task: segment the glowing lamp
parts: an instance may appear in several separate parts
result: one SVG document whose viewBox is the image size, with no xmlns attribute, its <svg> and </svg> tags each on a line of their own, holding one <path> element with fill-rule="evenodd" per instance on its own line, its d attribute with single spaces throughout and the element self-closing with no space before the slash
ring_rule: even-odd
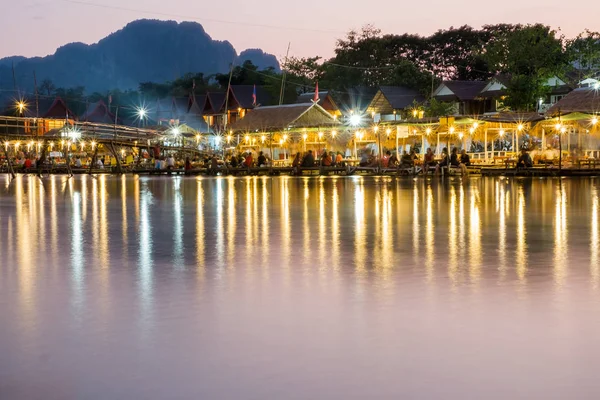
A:
<svg viewBox="0 0 600 400">
<path fill-rule="evenodd" d="M 386 134 L 389 136 L 391 133 L 391 129 L 387 128 L 389 129 L 386 129 Z"/>
<path fill-rule="evenodd" d="M 459 139 L 462 139 L 463 138 L 463 134 L 461 131 L 458 135 Z"/>
<path fill-rule="evenodd" d="M 426 130 L 426 134 L 429 135 L 431 132 L 431 128 L 427 128 Z"/>
<path fill-rule="evenodd" d="M 500 130 L 499 134 L 501 138 L 502 137 L 505 135 L 505 131 L 504 130 Z"/>
<path fill-rule="evenodd" d="M 566 133 L 566 128 L 564 127 L 562 127 L 560 131 L 562 134 Z"/>
<path fill-rule="evenodd" d="M 179 127 L 173 127 L 171 131 L 174 136 L 179 136 L 181 132 Z"/>
<path fill-rule="evenodd" d="M 556 124 L 555 126 L 555 130 L 560 131 L 561 127 L 561 124 Z"/>
<path fill-rule="evenodd" d="M 477 129 L 479 125 L 476 121 L 473 125 L 473 128 L 476 129 Z"/>
<path fill-rule="evenodd" d="M 593 117 L 591 121 L 592 125 L 596 125 L 598 123 L 598 119 L 597 117 Z"/>
<path fill-rule="evenodd" d="M 451 135 L 452 134 L 455 132 L 455 128 L 454 127 L 450 127 L 449 131 Z"/>
<path fill-rule="evenodd" d="M 261 135 L 261 142 L 264 143 L 265 141 L 265 135 Z"/>
<path fill-rule="evenodd" d="M 308 137 L 308 136 L 305 132 L 302 136 L 304 141 L 306 141 Z"/>
<path fill-rule="evenodd" d="M 361 121 L 361 117 L 359 115 L 353 114 L 350 117 L 350 123 L 352 126 L 356 126 L 360 125 Z"/>
<path fill-rule="evenodd" d="M 475 129 L 474 128 L 470 128 L 469 131 L 470 134 L 472 135 L 474 133 Z"/>
<path fill-rule="evenodd" d="M 250 139 L 249 135 L 246 135 L 245 138 L 244 138 L 247 143 L 248 143 Z"/>
<path fill-rule="evenodd" d="M 287 141 L 288 137 L 288 135 L 286 134 L 283 135 L 283 140 L 286 141 Z"/>
<path fill-rule="evenodd" d="M 221 137 L 217 135 L 216 137 L 215 135 L 215 141 L 216 145 L 219 145 L 221 141 Z"/>
<path fill-rule="evenodd" d="M 519 124 L 517 128 L 519 130 L 517 131 L 522 131 L 524 128 L 523 124 Z"/>
<path fill-rule="evenodd" d="M 227 139 L 227 143 L 230 143 L 232 139 L 232 136 L 230 135 L 228 135 L 226 139 Z"/>
<path fill-rule="evenodd" d="M 337 133 L 334 129 L 331 133 L 332 138 L 336 138 L 335 137 Z"/>
</svg>

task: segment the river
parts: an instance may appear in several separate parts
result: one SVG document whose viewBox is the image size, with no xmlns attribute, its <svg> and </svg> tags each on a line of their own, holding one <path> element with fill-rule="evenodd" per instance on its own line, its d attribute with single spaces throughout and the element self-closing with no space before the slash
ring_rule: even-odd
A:
<svg viewBox="0 0 600 400">
<path fill-rule="evenodd" d="M 4 174 L 0 179 L 0 399 L 535 399 L 599 399 L 600 338 L 600 179 L 563 179 L 449 178 L 432 180 L 359 177 L 302 178 L 286 177 L 207 178 L 107 176 L 47 177 L 19 176 L 12 181 Z"/>
</svg>

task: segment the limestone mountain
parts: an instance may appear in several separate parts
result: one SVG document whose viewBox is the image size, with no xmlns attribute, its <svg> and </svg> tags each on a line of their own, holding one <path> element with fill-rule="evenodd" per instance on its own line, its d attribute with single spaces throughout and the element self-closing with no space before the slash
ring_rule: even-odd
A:
<svg viewBox="0 0 600 400">
<path fill-rule="evenodd" d="M 244 51 L 238 55 L 233 46 L 227 41 L 213 40 L 199 23 L 150 20 L 138 20 L 130 23 L 120 30 L 93 44 L 73 43 L 62 46 L 53 55 L 32 58 L 12 57 L 0 59 L 0 90 L 13 88 L 12 66 L 14 63 L 17 85 L 20 90 L 31 91 L 34 86 L 33 73 L 36 72 L 38 84 L 48 78 L 57 87 L 85 87 L 86 92 L 103 91 L 116 88 L 124 90 L 137 88 L 140 82 L 162 82 L 171 81 L 187 73 L 203 72 L 205 75 L 228 71 L 231 62 L 235 57 L 240 63 L 247 59 L 262 68 L 272 67 L 279 71 L 279 64 L 274 56 L 255 49 Z"/>
</svg>

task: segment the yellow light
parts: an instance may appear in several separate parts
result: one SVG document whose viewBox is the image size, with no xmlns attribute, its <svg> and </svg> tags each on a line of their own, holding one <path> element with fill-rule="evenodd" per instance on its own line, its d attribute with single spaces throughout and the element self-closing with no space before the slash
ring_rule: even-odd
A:
<svg viewBox="0 0 600 400">
<path fill-rule="evenodd" d="M 426 130 L 426 134 L 429 135 L 431 132 L 431 128 L 427 128 Z"/>
<path fill-rule="evenodd" d="M 460 140 L 461 139 L 463 138 L 463 134 L 461 131 L 458 135 Z"/>
<path fill-rule="evenodd" d="M 377 133 L 379 129 L 378 125 L 377 127 L 376 125 L 373 129 L 375 133 Z"/>
<path fill-rule="evenodd" d="M 280 145 L 283 145 L 284 141 L 282 138 L 280 141 Z"/>
<path fill-rule="evenodd" d="M 288 135 L 286 134 L 283 135 L 283 140 L 286 141 L 287 141 L 288 137 Z"/>
<path fill-rule="evenodd" d="M 303 135 L 304 136 L 302 136 L 304 141 L 306 141 L 308 136 L 305 132 Z"/>
<path fill-rule="evenodd" d="M 564 134 L 565 132 L 566 134 L 566 128 L 564 127 L 562 127 L 560 131 L 560 132 Z"/>
<path fill-rule="evenodd" d="M 500 130 L 499 134 L 502 138 L 505 134 L 505 131 L 504 130 Z"/>
<path fill-rule="evenodd" d="M 413 131 L 413 135 L 416 135 L 417 134 L 417 130 L 415 128 Z"/>
<path fill-rule="evenodd" d="M 417 110 L 413 110 L 412 115 L 413 113 L 413 118 L 416 118 L 417 114 Z"/>
<path fill-rule="evenodd" d="M 449 131 L 451 135 L 452 134 L 453 134 L 455 130 L 455 128 L 454 127 L 450 127 Z"/>
<path fill-rule="evenodd" d="M 469 131 L 470 134 L 472 135 L 474 133 L 475 129 L 474 128 L 470 128 Z"/>
<path fill-rule="evenodd" d="M 195 136 L 196 142 L 198 143 L 200 139 L 200 135 L 199 134 Z"/>
<path fill-rule="evenodd" d="M 334 139 L 337 133 L 334 129 L 331 133 L 331 135 Z"/>
<path fill-rule="evenodd" d="M 323 132 L 319 132 L 318 134 L 319 140 L 321 140 L 323 136 Z"/>
<path fill-rule="evenodd" d="M 95 148 L 96 142 L 94 141 L 92 141 L 91 144 L 92 149 L 94 149 Z"/>
<path fill-rule="evenodd" d="M 22 101 L 19 101 L 17 104 L 17 106 L 19 110 L 20 113 L 24 113 L 23 112 L 26 107 L 26 103 Z"/>
<path fill-rule="evenodd" d="M 19 148 L 20 144 L 20 142 L 16 142 L 15 145 L 15 149 L 17 150 Z"/>
<path fill-rule="evenodd" d="M 71 145 L 71 142 L 69 141 L 67 141 L 67 147 L 68 149 Z"/>
<path fill-rule="evenodd" d="M 555 126 L 555 130 L 560 131 L 561 127 L 561 124 L 556 124 Z"/>
<path fill-rule="evenodd" d="M 597 117 L 593 117 L 591 121 L 592 125 L 596 125 L 598 123 L 598 119 Z"/>
<path fill-rule="evenodd" d="M 391 133 L 391 129 L 387 128 L 389 129 L 386 129 L 386 134 L 389 136 Z"/>
<path fill-rule="evenodd" d="M 360 131 L 356 131 L 355 135 L 356 135 L 357 138 L 360 138 Z"/>
<path fill-rule="evenodd" d="M 54 146 L 54 143 L 52 142 L 50 142 L 49 147 L 50 145 L 50 150 L 52 150 Z"/>
<path fill-rule="evenodd" d="M 245 141 L 248 143 L 250 139 L 249 135 L 246 135 L 245 137 Z"/>
<path fill-rule="evenodd" d="M 5 150 L 8 150 L 9 144 L 9 142 L 5 142 Z"/>
<path fill-rule="evenodd" d="M 523 124 L 519 124 L 517 128 L 519 131 L 523 130 L 524 128 Z"/>
<path fill-rule="evenodd" d="M 125 151 L 126 150 L 121 149 L 121 153 L 122 157 L 124 157 Z"/>
<path fill-rule="evenodd" d="M 261 135 L 261 142 L 264 143 L 265 141 L 265 135 Z"/>
<path fill-rule="evenodd" d="M 61 147 L 64 147 L 65 145 L 65 140 L 61 140 Z"/>
<path fill-rule="evenodd" d="M 85 146 L 85 144 L 82 140 L 81 145 L 81 151 L 83 151 Z"/>
<path fill-rule="evenodd" d="M 479 125 L 476 121 L 473 125 L 473 128 L 476 129 L 477 129 Z"/>
</svg>

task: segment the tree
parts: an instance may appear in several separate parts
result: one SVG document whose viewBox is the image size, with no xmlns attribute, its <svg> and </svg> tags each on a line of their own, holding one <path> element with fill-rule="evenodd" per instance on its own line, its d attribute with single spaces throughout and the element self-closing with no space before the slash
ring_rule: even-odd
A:
<svg viewBox="0 0 600 400">
<path fill-rule="evenodd" d="M 535 108 L 535 104 L 540 97 L 544 97 L 547 93 L 547 87 L 543 84 L 554 75 L 561 75 L 568 66 L 568 58 L 563 51 L 563 37 L 557 36 L 557 32 L 542 24 L 521 26 L 503 35 L 488 47 L 484 57 L 495 72 L 508 74 L 511 78 L 507 88 L 507 98 L 504 103 L 512 109 L 519 111 L 527 111 Z"/>
<path fill-rule="evenodd" d="M 41 84 L 40 87 L 40 91 L 50 97 L 56 88 L 52 81 L 49 79 L 44 79 Z"/>
<path fill-rule="evenodd" d="M 425 115 L 431 117 L 440 117 L 452 115 L 455 113 L 455 109 L 452 103 L 443 102 L 436 99 L 432 97 L 429 102 L 425 108 Z"/>
<path fill-rule="evenodd" d="M 570 60 L 576 64 L 577 70 L 579 73 L 579 79 L 582 79 L 593 76 L 600 71 L 600 33 L 587 30 L 581 33 L 574 39 L 567 41 L 567 53 Z"/>
<path fill-rule="evenodd" d="M 316 57 L 302 58 L 291 57 L 287 59 L 283 65 L 283 68 L 288 76 L 288 80 L 296 85 L 297 85 L 299 93 L 306 93 L 314 90 L 315 82 L 320 80 L 323 78 L 324 70 L 319 61 L 322 58 L 317 56 Z"/>
</svg>

